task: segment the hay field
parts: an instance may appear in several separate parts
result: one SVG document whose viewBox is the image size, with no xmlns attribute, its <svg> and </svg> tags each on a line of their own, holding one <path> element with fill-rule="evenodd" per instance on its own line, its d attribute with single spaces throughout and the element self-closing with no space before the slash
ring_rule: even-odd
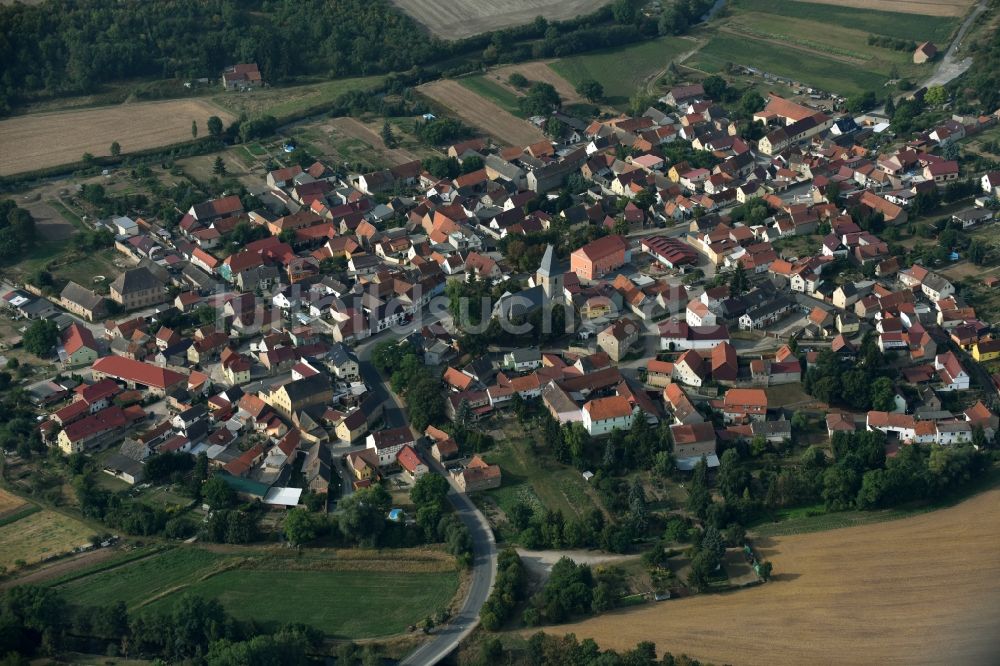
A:
<svg viewBox="0 0 1000 666">
<path fill-rule="evenodd" d="M 643 640 L 655 641 L 658 649 L 718 663 L 785 665 L 816 664 L 879 664 L 885 666 L 919 664 L 996 664 L 1000 613 L 1000 489 L 993 489 L 952 507 L 897 521 L 759 541 L 764 557 L 774 563 L 775 580 L 762 586 L 732 593 L 673 600 L 548 629 L 553 634 L 573 632 L 579 637 L 592 637 L 603 646 L 626 649 Z"/>
<path fill-rule="evenodd" d="M 488 31 L 529 23 L 539 16 L 552 20 L 563 20 L 590 13 L 608 2 L 608 0 L 506 0 L 499 2 L 492 0 L 453 0 L 446 2 L 439 0 L 392 0 L 393 4 L 422 24 L 435 36 L 445 39 L 460 39 Z"/>
<path fill-rule="evenodd" d="M 207 119 L 214 114 L 227 123 L 235 119 L 233 115 L 205 101 L 189 99 L 136 103 L 79 110 L 33 114 L 11 118 L 0 122 L 0 176 L 80 161 L 86 151 L 98 157 L 109 155 L 111 143 L 118 141 L 123 153 L 153 148 L 191 140 L 191 122 L 197 120 L 200 136 L 205 136 Z"/>
<path fill-rule="evenodd" d="M 0 488 L 0 517 L 6 516 L 11 514 L 22 508 L 26 503 L 22 498 L 7 491 Z"/>
<path fill-rule="evenodd" d="M 527 121 L 516 117 L 503 109 L 453 80 L 441 80 L 419 86 L 417 90 L 431 100 L 447 107 L 466 123 L 480 129 L 496 138 L 502 143 L 513 146 L 524 146 L 545 139 L 543 132 Z"/>
<path fill-rule="evenodd" d="M 559 94 L 564 104 L 573 104 L 587 101 L 576 92 L 574 86 L 553 70 L 550 66 L 553 61 L 532 61 L 522 63 L 503 66 L 490 71 L 484 76 L 518 95 L 525 94 L 507 82 L 509 77 L 513 73 L 520 73 L 532 82 L 542 82 L 551 84 Z"/>
<path fill-rule="evenodd" d="M 43 510 L 6 525 L 0 527 L 0 566 L 12 567 L 17 560 L 23 560 L 29 564 L 43 560 L 49 557 L 65 553 L 79 546 L 87 544 L 94 531 L 82 523 L 54 511 Z"/>
<path fill-rule="evenodd" d="M 963 16 L 974 0 L 798 0 L 802 2 L 817 4 L 826 4 L 853 8 L 917 14 L 931 16 Z"/>
</svg>

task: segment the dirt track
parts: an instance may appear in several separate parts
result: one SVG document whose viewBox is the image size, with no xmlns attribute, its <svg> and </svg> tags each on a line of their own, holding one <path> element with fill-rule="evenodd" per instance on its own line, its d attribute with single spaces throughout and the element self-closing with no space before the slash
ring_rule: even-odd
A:
<svg viewBox="0 0 1000 666">
<path fill-rule="evenodd" d="M 1000 649 L 1000 494 L 996 488 L 950 508 L 897 521 L 761 541 L 763 556 L 774 563 L 775 579 L 766 585 L 733 593 L 674 600 L 548 629 L 551 633 L 593 637 L 601 646 L 626 649 L 643 640 L 653 640 L 659 649 L 717 663 L 785 665 L 816 664 L 993 664 Z"/>
<path fill-rule="evenodd" d="M 439 0 L 391 0 L 394 4 L 422 24 L 435 36 L 445 39 L 459 39 L 491 30 L 529 23 L 539 16 L 552 20 L 563 20 L 590 13 L 609 1 L 604 0 L 452 0 L 445 2 Z"/>
<path fill-rule="evenodd" d="M 544 134 L 530 123 L 517 117 L 502 109 L 495 104 L 452 80 L 439 80 L 419 87 L 417 90 L 433 101 L 448 107 L 465 122 L 490 134 L 504 144 L 514 146 L 525 146 L 544 139 Z"/>
<path fill-rule="evenodd" d="M 932 16 L 963 16 L 974 0 L 799 0 L 805 2 L 819 4 L 826 4 L 863 9 L 918 14 Z"/>
<path fill-rule="evenodd" d="M 205 136 L 207 119 L 213 115 L 219 116 L 225 124 L 234 120 L 232 115 L 203 100 L 172 100 L 156 102 L 147 102 L 69 111 L 31 114 L 0 121 L 0 176 L 79 161 L 85 152 L 97 156 L 110 155 L 110 145 L 117 140 L 125 153 L 191 140 L 191 122 L 197 120 L 200 136 Z"/>
</svg>

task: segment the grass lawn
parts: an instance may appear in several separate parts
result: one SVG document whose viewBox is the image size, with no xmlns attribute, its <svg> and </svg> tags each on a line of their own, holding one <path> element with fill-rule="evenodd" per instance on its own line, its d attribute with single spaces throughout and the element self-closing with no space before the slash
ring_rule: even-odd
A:
<svg viewBox="0 0 1000 666">
<path fill-rule="evenodd" d="M 561 59 L 549 65 L 559 74 L 574 86 L 586 79 L 595 79 L 603 85 L 607 103 L 618 106 L 625 105 L 640 85 L 653 75 L 665 69 L 674 58 L 695 47 L 695 43 L 689 40 L 670 37 L 664 37 L 629 46 L 619 47 Z"/>
<path fill-rule="evenodd" d="M 57 267 L 53 272 L 57 278 L 72 280 L 89 289 L 95 289 L 94 277 L 101 274 L 105 277 L 104 285 L 110 284 L 122 270 L 113 263 L 115 259 L 121 260 L 122 255 L 113 248 L 106 248 L 96 252 L 82 255 L 72 261 Z"/>
<path fill-rule="evenodd" d="M 505 110 L 518 117 L 525 117 L 521 111 L 518 103 L 519 97 L 507 89 L 488 79 L 484 75 L 475 76 L 456 79 L 459 84 L 481 96 L 492 101 Z"/>
<path fill-rule="evenodd" d="M 49 200 L 45 202 L 58 212 L 63 218 L 69 222 L 80 231 L 86 231 L 87 228 L 79 216 L 71 211 L 59 201 L 53 200 Z"/>
<path fill-rule="evenodd" d="M 44 510 L 39 512 L 23 513 L 20 519 L 0 527 L 0 566 L 11 568 L 17 560 L 23 560 L 28 563 L 38 562 L 52 556 L 63 554 L 79 546 L 87 544 L 95 532 L 83 523 L 53 511 Z"/>
<path fill-rule="evenodd" d="M 578 471 L 533 452 L 527 440 L 513 436 L 504 440 L 492 451 L 484 455 L 486 460 L 500 465 L 503 475 L 503 486 L 489 493 L 505 511 L 519 500 L 552 510 L 560 510 L 567 518 L 582 515 L 594 507 L 594 503 L 586 491 L 586 482 Z"/>
<path fill-rule="evenodd" d="M 722 72 L 728 63 L 741 64 L 840 94 L 852 95 L 870 90 L 877 91 L 881 89 L 888 76 L 820 56 L 770 43 L 729 34 L 718 34 L 685 64 L 710 73 Z"/>
<path fill-rule="evenodd" d="M 234 92 L 213 96 L 211 101 L 222 108 L 238 116 L 245 112 L 251 117 L 266 115 L 272 115 L 279 119 L 315 107 L 332 102 L 341 95 L 347 92 L 371 88 L 383 80 L 383 76 L 372 76 L 319 82 L 311 84 L 285 87 L 276 87 L 245 93 Z"/>
<path fill-rule="evenodd" d="M 448 606 L 458 587 L 458 572 L 413 574 L 401 572 L 362 573 L 350 571 L 304 571 L 230 570 L 195 583 L 187 591 L 218 600 L 237 618 L 275 625 L 292 621 L 306 622 L 332 636 L 342 638 L 369 638 L 403 633 L 407 627 Z M 163 610 L 173 603 L 177 596 L 167 596 L 148 606 L 153 610 Z"/>
<path fill-rule="evenodd" d="M 840 26 L 871 33 L 920 42 L 928 40 L 942 44 L 946 42 L 961 20 L 956 17 L 932 17 L 923 15 L 862 9 L 825 4 L 797 2 L 788 0 L 732 0 L 733 13 L 761 12 L 784 17 L 810 20 L 828 26 Z"/>
</svg>

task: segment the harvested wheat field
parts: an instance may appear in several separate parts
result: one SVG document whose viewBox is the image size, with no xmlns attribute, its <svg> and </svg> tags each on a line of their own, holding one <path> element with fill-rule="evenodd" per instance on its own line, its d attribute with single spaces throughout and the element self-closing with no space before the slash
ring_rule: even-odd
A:
<svg viewBox="0 0 1000 666">
<path fill-rule="evenodd" d="M 434 35 L 443 39 L 460 39 L 488 31 L 529 23 L 539 16 L 552 20 L 564 20 L 593 12 L 609 0 L 505 0 L 501 2 L 494 0 L 452 0 L 445 2 L 438 0 L 391 0 L 394 4 L 422 24 Z"/>
<path fill-rule="evenodd" d="M 717 663 L 748 665 L 855 664 L 905 665 L 916 664 L 995 664 L 1000 644 L 1000 489 L 991 490 L 953 507 L 891 522 L 759 541 L 764 557 L 774 563 L 775 579 L 762 586 L 730 593 L 673 600 L 548 629 L 551 633 L 593 637 L 601 646 L 626 649 L 643 640 L 654 641 L 659 649 Z"/>
<path fill-rule="evenodd" d="M 514 72 L 520 73 L 532 82 L 543 82 L 551 84 L 559 94 L 564 104 L 571 104 L 585 102 L 584 98 L 577 93 L 572 85 L 548 65 L 553 61 L 533 61 L 517 64 L 504 66 L 490 71 L 485 76 L 492 80 L 519 95 L 524 92 L 509 84 L 508 77 Z"/>
<path fill-rule="evenodd" d="M 110 155 L 110 145 L 117 140 L 123 153 L 153 148 L 190 140 L 192 120 L 197 121 L 200 135 L 207 134 L 206 124 L 209 117 L 216 114 L 227 124 L 233 120 L 234 116 L 203 100 L 171 100 L 167 101 L 134 103 L 80 110 L 31 114 L 0 121 L 0 175 L 7 175 L 79 161 L 85 152 L 98 156 Z"/>
<path fill-rule="evenodd" d="M 544 139 L 542 131 L 527 121 L 515 116 L 453 80 L 441 80 L 419 86 L 418 91 L 431 100 L 449 108 L 463 121 L 488 133 L 502 143 L 513 146 L 525 146 Z"/>
<path fill-rule="evenodd" d="M 969 7 L 973 4 L 973 0 L 798 0 L 805 3 L 824 4 L 863 9 L 916 14 L 932 16 L 964 16 Z"/>
</svg>

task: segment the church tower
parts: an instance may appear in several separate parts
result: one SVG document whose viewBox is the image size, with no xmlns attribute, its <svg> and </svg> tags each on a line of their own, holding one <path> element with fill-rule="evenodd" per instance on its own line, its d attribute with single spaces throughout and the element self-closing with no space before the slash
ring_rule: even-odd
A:
<svg viewBox="0 0 1000 666">
<path fill-rule="evenodd" d="M 554 248 L 550 243 L 546 249 L 535 277 L 535 284 L 542 287 L 547 299 L 551 301 L 561 301 L 563 295 L 562 272 L 556 265 L 554 254 Z"/>
</svg>

